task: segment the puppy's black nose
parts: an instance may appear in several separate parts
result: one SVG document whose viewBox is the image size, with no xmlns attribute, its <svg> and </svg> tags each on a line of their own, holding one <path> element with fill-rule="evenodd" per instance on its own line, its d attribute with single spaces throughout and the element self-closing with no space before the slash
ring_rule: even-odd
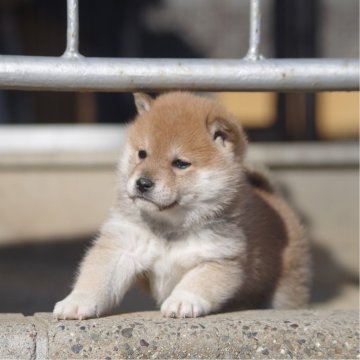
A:
<svg viewBox="0 0 360 360">
<path fill-rule="evenodd" d="M 144 193 L 150 190 L 154 185 L 154 184 L 152 180 L 146 177 L 140 177 L 136 182 L 136 186 L 138 190 L 142 193 Z"/>
</svg>

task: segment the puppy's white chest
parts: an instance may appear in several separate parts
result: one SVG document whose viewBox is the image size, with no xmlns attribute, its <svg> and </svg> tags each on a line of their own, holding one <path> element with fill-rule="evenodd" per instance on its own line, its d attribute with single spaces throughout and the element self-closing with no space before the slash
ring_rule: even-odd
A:
<svg viewBox="0 0 360 360">
<path fill-rule="evenodd" d="M 159 304 L 168 296 L 181 278 L 181 271 L 173 264 L 170 265 L 169 262 L 163 261 L 157 261 L 154 265 L 153 270 L 150 274 L 150 287 L 153 295 Z"/>
<path fill-rule="evenodd" d="M 225 258 L 229 256 L 233 256 L 237 251 L 233 241 L 227 241 L 218 237 L 211 231 L 204 230 L 185 238 L 173 241 L 165 241 L 157 243 L 157 254 L 150 270 L 150 285 L 154 296 L 158 302 L 162 302 L 171 292 L 176 285 L 187 272 L 201 263 L 205 261 L 214 261 Z"/>
<path fill-rule="evenodd" d="M 194 265 L 189 263 L 185 257 L 186 249 L 182 246 L 177 245 L 179 244 L 164 243 L 159 247 L 158 252 L 150 273 L 150 284 L 153 295 L 160 304 L 171 292 L 176 285 L 181 279 L 184 274 Z"/>
<path fill-rule="evenodd" d="M 162 302 L 171 292 L 187 271 L 196 266 L 202 260 L 202 242 L 199 235 L 195 233 L 195 235 L 180 239 L 174 240 L 163 240 L 158 245 L 156 258 L 154 260 L 150 274 L 150 282 L 152 291 L 154 296 L 158 302 Z"/>
</svg>

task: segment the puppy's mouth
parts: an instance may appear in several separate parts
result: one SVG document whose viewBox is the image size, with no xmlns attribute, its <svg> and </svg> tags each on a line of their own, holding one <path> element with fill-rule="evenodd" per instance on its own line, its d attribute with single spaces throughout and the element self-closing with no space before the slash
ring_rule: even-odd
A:
<svg viewBox="0 0 360 360">
<path fill-rule="evenodd" d="M 155 206 L 158 210 L 159 211 L 163 211 L 171 209 L 178 205 L 178 203 L 176 200 L 173 202 L 169 204 L 165 205 L 159 204 L 154 201 L 143 195 L 137 194 L 139 195 L 131 196 L 130 197 L 133 201 L 134 202 L 137 200 L 143 201 L 151 204 Z"/>
</svg>

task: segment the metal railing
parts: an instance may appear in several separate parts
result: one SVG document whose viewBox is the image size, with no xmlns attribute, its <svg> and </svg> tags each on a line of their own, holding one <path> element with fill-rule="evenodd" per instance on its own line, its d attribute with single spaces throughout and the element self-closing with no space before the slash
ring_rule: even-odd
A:
<svg viewBox="0 0 360 360">
<path fill-rule="evenodd" d="M 0 55 L 0 89 L 29 90 L 78 91 L 157 91 L 179 89 L 206 91 L 292 91 L 359 90 L 359 59 L 266 59 L 259 53 L 261 22 L 261 0 L 251 0 L 249 51 L 244 59 L 168 59 L 90 58 L 81 56 L 78 49 L 79 39 L 78 0 L 67 0 L 67 44 L 65 52 L 61 57 L 19 56 Z"/>
</svg>

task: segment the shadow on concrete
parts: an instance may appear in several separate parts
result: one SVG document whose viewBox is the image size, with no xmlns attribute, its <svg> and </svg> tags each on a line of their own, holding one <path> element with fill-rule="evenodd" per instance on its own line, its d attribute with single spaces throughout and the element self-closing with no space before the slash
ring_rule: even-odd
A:
<svg viewBox="0 0 360 360">
<path fill-rule="evenodd" d="M 311 249 L 312 255 L 313 277 L 310 302 L 318 304 L 323 303 L 340 295 L 341 289 L 346 285 L 359 286 L 359 276 L 349 271 L 338 263 L 329 250 L 324 247 L 317 245 L 313 245 Z M 310 240 L 312 244 L 316 241 Z"/>
<path fill-rule="evenodd" d="M 2 247 L 0 251 L 0 312 L 19 312 L 28 315 L 38 312 L 51 312 L 55 303 L 63 298 L 69 293 L 77 267 L 86 250 L 90 243 L 90 239 L 81 239 L 76 241 Z M 314 272 L 311 301 L 318 305 L 337 297 L 345 283 L 358 284 L 360 279 L 339 266 L 331 255 L 326 249 L 314 246 L 312 250 Z M 119 312 L 130 312 L 156 309 L 155 303 L 147 294 L 140 290 L 132 289 L 127 295 L 121 305 L 114 311 Z"/>
<path fill-rule="evenodd" d="M 0 247 L 0 313 L 19 312 L 28 315 L 38 312 L 51 312 L 56 302 L 62 299 L 69 293 L 78 265 L 90 243 L 90 239 L 80 239 L 72 242 L 62 242 L 4 247 Z M 155 309 L 155 304 L 151 298 L 140 290 L 134 289 L 126 296 L 118 312 L 129 312 Z"/>
<path fill-rule="evenodd" d="M 344 286 L 351 285 L 359 287 L 359 274 L 354 274 L 341 265 L 330 251 L 325 246 L 319 245 L 324 242 L 321 242 L 311 236 L 312 221 L 310 217 L 298 206 L 291 193 L 291 189 L 282 182 L 276 182 L 275 185 L 278 191 L 290 206 L 299 216 L 301 221 L 310 237 L 309 239 L 312 265 L 312 278 L 310 304 L 319 305 L 340 296 Z"/>
</svg>

